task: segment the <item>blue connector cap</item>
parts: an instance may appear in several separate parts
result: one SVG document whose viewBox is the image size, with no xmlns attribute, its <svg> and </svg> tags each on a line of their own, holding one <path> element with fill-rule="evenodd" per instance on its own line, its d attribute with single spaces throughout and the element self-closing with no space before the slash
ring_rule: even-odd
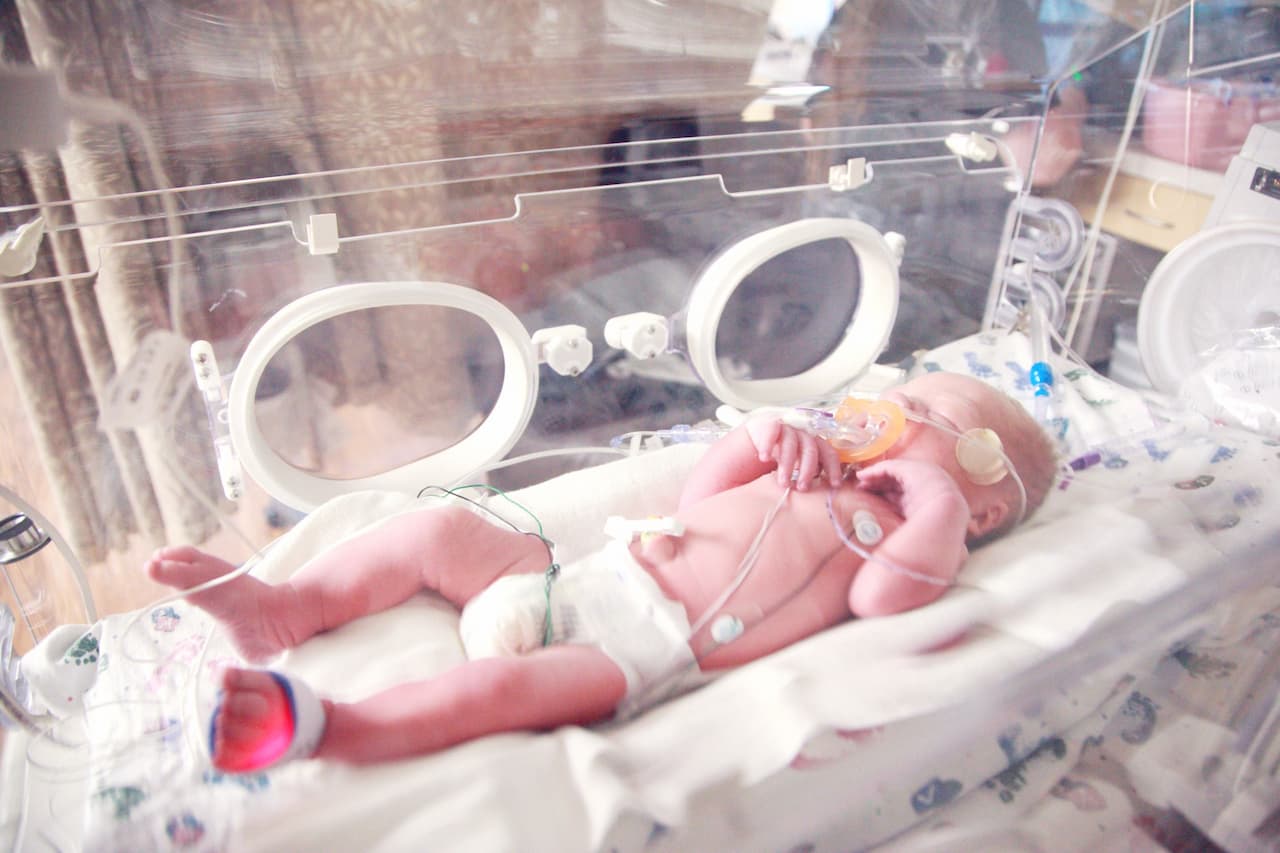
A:
<svg viewBox="0 0 1280 853">
<path fill-rule="evenodd" d="M 1054 382 L 1053 370 L 1047 362 L 1037 361 L 1032 364 L 1029 371 L 1030 382 L 1035 389 L 1035 396 L 1049 396 Z"/>
</svg>

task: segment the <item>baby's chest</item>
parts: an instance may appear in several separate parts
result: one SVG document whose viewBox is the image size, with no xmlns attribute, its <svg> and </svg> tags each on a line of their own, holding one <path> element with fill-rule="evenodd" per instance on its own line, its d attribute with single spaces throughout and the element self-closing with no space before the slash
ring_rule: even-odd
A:
<svg viewBox="0 0 1280 853">
<path fill-rule="evenodd" d="M 679 587 L 685 603 L 699 608 L 719 598 L 726 589 L 735 588 L 739 599 L 748 597 L 770 608 L 786 597 L 825 595 L 832 580 L 813 590 L 805 588 L 818 576 L 842 578 L 846 587 L 867 553 L 901 524 L 891 505 L 878 496 L 847 487 L 833 494 L 824 489 L 805 492 L 793 491 L 782 499 L 780 491 L 761 491 L 745 501 L 740 492 L 734 501 L 705 501 L 689 519 L 690 530 L 679 546 L 685 571 L 670 579 L 672 586 Z"/>
<path fill-rule="evenodd" d="M 842 601 L 846 596 L 848 584 L 866 559 L 902 522 L 887 502 L 875 495 L 848 489 L 829 500 L 826 494 L 793 494 L 785 507 L 771 522 L 763 522 L 744 555 L 743 561 L 731 575 L 736 578 L 751 560 L 753 564 L 742 585 L 744 591 L 763 601 L 777 602 L 783 597 L 824 599 L 834 591 Z"/>
</svg>

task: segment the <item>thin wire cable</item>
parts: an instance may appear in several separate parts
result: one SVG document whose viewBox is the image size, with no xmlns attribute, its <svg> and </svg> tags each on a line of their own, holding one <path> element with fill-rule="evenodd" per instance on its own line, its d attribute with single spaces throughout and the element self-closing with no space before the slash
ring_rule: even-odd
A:
<svg viewBox="0 0 1280 853">
<path fill-rule="evenodd" d="M 837 536 L 846 548 L 868 561 L 873 561 L 889 569 L 892 573 L 904 576 L 910 579 L 945 588 L 954 585 L 954 580 L 945 580 L 905 568 L 853 541 L 844 530 L 844 526 L 837 518 L 834 507 L 834 490 L 828 492 L 826 503 L 827 513 Z"/>
<path fill-rule="evenodd" d="M 161 598 L 134 612 L 121 631 L 121 655 L 132 663 L 155 663 L 159 658 L 146 658 L 136 657 L 128 652 L 126 639 L 140 620 L 158 608 L 231 582 L 250 572 L 272 547 L 274 543 L 270 543 L 239 566 L 230 571 L 195 586 L 177 591 Z"/>
<path fill-rule="evenodd" d="M 190 588 L 178 591 L 163 597 L 136 611 L 121 631 L 121 654 L 128 660 L 135 663 L 153 663 L 155 659 L 138 658 L 129 653 L 127 639 L 142 617 L 160 607 L 233 581 L 251 571 L 274 545 L 274 540 L 259 548 L 236 522 L 212 501 L 172 455 L 166 454 L 161 457 L 164 467 L 189 497 L 197 502 L 250 550 L 250 555 L 238 568 Z M 176 417 L 170 417 L 166 425 L 170 447 L 178 446 Z M 181 393 L 189 391 L 195 381 L 193 376 L 189 376 L 181 389 Z"/>
<path fill-rule="evenodd" d="M 688 635 L 690 639 L 700 631 L 739 588 L 754 567 L 759 557 L 759 551 L 765 535 L 771 527 L 777 515 L 792 493 L 792 486 L 788 485 L 783 491 L 779 499 L 766 515 L 759 529 L 740 562 L 739 568 L 733 580 L 706 609 L 691 628 Z"/>
<path fill-rule="evenodd" d="M 541 155 L 557 156 L 580 153 L 588 156 L 582 165 L 549 169 L 496 172 L 486 165 L 483 178 L 463 178 L 431 182 L 423 181 L 384 185 L 370 190 L 289 196 L 265 202 L 241 204 L 236 207 L 255 207 L 273 204 L 320 201 L 361 192 L 379 192 L 442 186 L 446 184 L 581 172 L 598 172 L 607 151 L 649 150 L 668 145 L 686 146 L 694 141 L 704 148 L 713 142 L 737 141 L 741 139 L 804 138 L 835 136 L 834 141 L 818 146 L 783 145 L 760 149 L 711 150 L 697 155 L 700 160 L 795 153 L 811 150 L 843 150 L 852 147 L 868 149 L 900 145 L 897 139 L 858 139 L 869 129 L 865 126 L 840 126 L 829 128 L 807 128 L 803 130 L 753 131 L 749 133 L 710 134 L 673 140 L 648 140 L 643 143 L 629 142 L 533 149 L 520 152 L 521 161 Z M 401 171 L 411 168 L 436 167 L 473 162 L 498 163 L 517 159 L 508 152 L 411 161 L 400 163 L 314 171 L 221 182 L 187 185 L 174 193 L 193 193 L 230 187 L 252 187 L 276 183 Z M 679 154 L 669 157 L 625 158 L 627 163 L 641 168 L 691 160 L 690 154 Z M 145 197 L 153 193 L 136 191 L 98 196 L 97 201 L 113 201 Z M 950 125 L 963 129 L 972 127 L 974 120 L 950 120 L 930 124 L 942 128 Z M 913 144 L 945 142 L 946 133 L 939 129 L 941 135 L 910 139 Z M 919 123 L 880 124 L 876 130 L 892 128 L 919 128 Z M 226 208 L 207 207 L 192 209 L 193 213 L 208 213 Z M 74 201 L 61 201 L 49 206 L 72 206 Z M 20 208 L 0 206 L 0 211 Z"/>
<path fill-rule="evenodd" d="M 439 486 L 428 486 L 419 491 L 418 498 L 424 497 L 423 493 L 430 489 L 435 489 L 449 496 L 466 502 L 478 510 L 506 524 L 516 532 L 538 538 L 548 551 L 548 565 L 544 572 L 544 589 L 545 607 L 542 646 L 547 646 L 552 643 L 554 632 L 551 601 L 553 587 L 560 574 L 561 567 L 556 557 L 556 547 L 554 542 L 545 536 L 543 526 L 539 518 L 533 512 L 510 496 L 506 491 L 484 483 L 475 483 L 448 488 Z M 458 489 L 473 488 L 486 490 L 503 498 L 529 516 L 537 527 L 537 532 L 523 530 L 516 524 L 482 503 L 458 494 Z"/>
<path fill-rule="evenodd" d="M 1020 500 L 1020 507 L 1013 526 L 1021 523 L 1025 518 L 1028 507 L 1028 495 L 1023 481 L 1011 459 L 1002 448 L 992 446 L 988 448 L 1000 456 L 1006 470 L 1016 486 Z M 908 420 L 937 429 L 961 441 L 970 441 L 970 439 L 958 431 L 914 412 L 904 410 L 903 414 Z"/>
<path fill-rule="evenodd" d="M 544 535 L 544 528 L 539 518 L 528 508 L 516 500 L 505 490 L 485 483 L 470 483 L 449 487 L 430 485 L 423 487 L 417 494 L 418 499 L 431 496 L 423 494 L 430 490 L 436 490 L 446 495 L 463 501 L 503 522 L 518 532 L 527 533 L 531 532 L 522 530 L 514 523 L 494 511 L 483 503 L 459 494 L 461 489 L 481 489 L 502 498 L 526 514 L 537 527 L 537 536 L 549 542 Z"/>
</svg>

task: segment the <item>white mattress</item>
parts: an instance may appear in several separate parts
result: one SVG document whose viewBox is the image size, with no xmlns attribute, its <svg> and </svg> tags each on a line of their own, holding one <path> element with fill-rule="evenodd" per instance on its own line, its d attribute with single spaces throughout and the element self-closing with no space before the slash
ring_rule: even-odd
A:
<svg viewBox="0 0 1280 853">
<path fill-rule="evenodd" d="M 1096 462 L 1052 494 L 1043 511 L 1012 535 L 974 554 L 957 587 L 931 606 L 894 617 L 845 623 L 623 724 L 491 737 L 431 756 L 362 769 L 311 761 L 237 779 L 207 772 L 199 745 L 213 667 L 230 654 L 219 636 L 203 649 L 209 626 L 200 613 L 176 604 L 171 618 L 109 619 L 102 646 L 111 662 L 91 694 L 92 764 L 76 780 L 88 797 L 84 838 L 90 848 L 185 849 L 539 850 L 846 849 L 948 829 L 969 814 L 986 826 L 1043 808 L 1054 785 L 1128 698 L 1120 679 L 1151 667 L 1165 649 L 1117 650 L 1027 706 L 1014 676 L 1066 658 L 1106 620 L 1121 618 L 1183 585 L 1223 552 L 1275 532 L 1263 485 L 1274 476 L 1276 449 L 1251 435 L 1210 430 L 1191 419 L 1157 430 L 1141 397 L 1081 372 L 1059 379 L 1064 440 L 1077 449 L 1112 440 Z M 420 679 L 463 660 L 452 608 L 424 594 L 402 606 L 311 640 L 279 663 L 337 700 L 352 700 L 406 679 Z M 603 517 L 669 512 L 699 447 L 685 445 L 558 478 L 514 495 L 537 515 L 565 561 L 600 545 Z M 337 499 L 314 513 L 272 548 L 257 572 L 266 578 L 282 578 L 328 544 L 419 503 L 401 496 L 366 493 Z M 966 339 L 929 355 L 921 365 L 972 372 L 1028 400 L 1024 376 L 1030 353 L 1022 338 Z M 75 797 L 67 793 L 59 823 L 77 812 Z M 969 627 L 963 641 L 924 654 Z M 1000 781 L 1018 761 L 1017 786 Z"/>
</svg>

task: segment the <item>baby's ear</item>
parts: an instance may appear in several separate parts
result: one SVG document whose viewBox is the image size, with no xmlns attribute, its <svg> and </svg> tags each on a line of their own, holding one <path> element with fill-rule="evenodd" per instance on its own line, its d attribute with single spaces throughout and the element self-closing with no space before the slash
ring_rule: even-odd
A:
<svg viewBox="0 0 1280 853">
<path fill-rule="evenodd" d="M 981 508 L 973 510 L 967 530 L 970 539 L 977 539 L 988 535 L 999 529 L 1009 516 L 1009 507 L 1003 500 L 993 499 L 984 504 Z"/>
</svg>

